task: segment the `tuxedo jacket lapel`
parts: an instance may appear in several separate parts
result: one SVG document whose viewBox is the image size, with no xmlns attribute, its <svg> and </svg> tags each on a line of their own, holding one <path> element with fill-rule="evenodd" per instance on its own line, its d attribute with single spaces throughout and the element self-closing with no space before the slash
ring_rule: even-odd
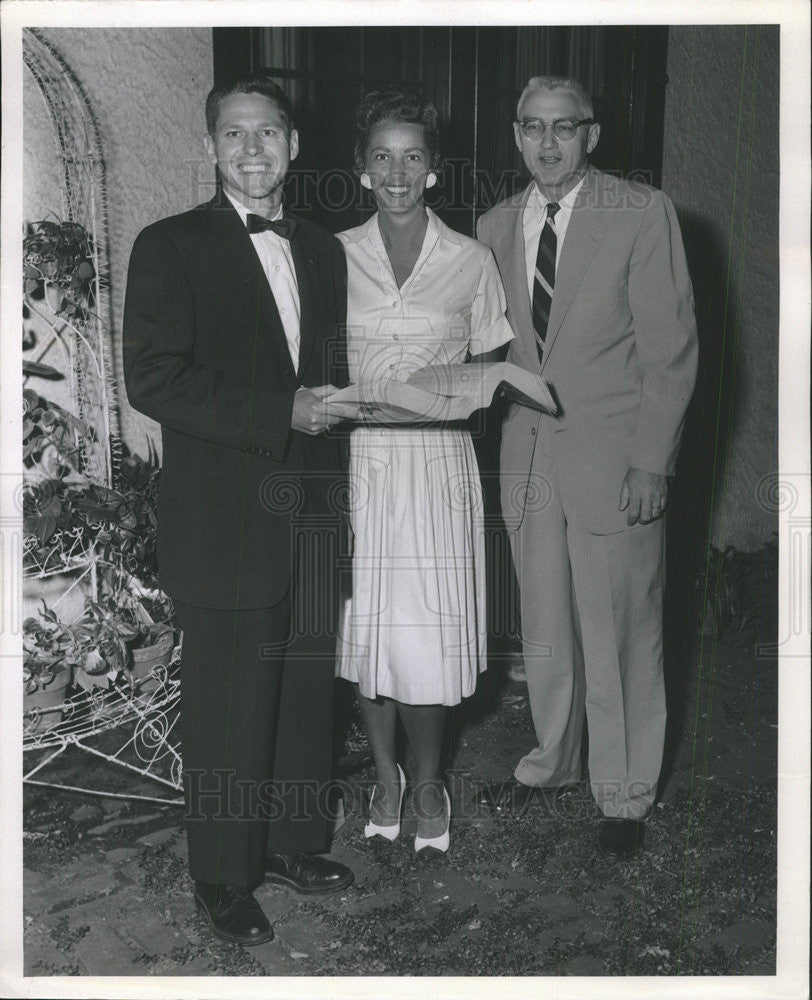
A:
<svg viewBox="0 0 812 1000">
<path fill-rule="evenodd" d="M 304 372 L 310 359 L 317 337 L 320 296 L 317 279 L 319 250 L 310 243 L 300 226 L 291 240 L 291 249 L 299 294 L 300 314 L 299 374 Z"/>
<path fill-rule="evenodd" d="M 233 263 L 235 272 L 243 276 L 233 290 L 233 296 L 248 299 L 259 289 L 257 320 L 259 327 L 269 339 L 277 355 L 282 369 L 293 366 L 283 326 L 276 302 L 250 236 L 240 217 L 226 197 L 223 195 L 209 203 L 209 212 L 212 228 L 227 244 Z M 301 281 L 297 267 L 297 282 Z"/>
</svg>

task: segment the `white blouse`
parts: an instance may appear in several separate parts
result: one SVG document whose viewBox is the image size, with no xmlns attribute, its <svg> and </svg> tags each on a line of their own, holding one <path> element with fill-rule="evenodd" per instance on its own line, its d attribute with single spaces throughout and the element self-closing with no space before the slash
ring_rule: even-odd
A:
<svg viewBox="0 0 812 1000">
<path fill-rule="evenodd" d="M 396 378 L 404 382 L 414 370 L 434 364 L 464 363 L 468 353 L 475 355 L 493 350 L 514 338 L 505 316 L 506 300 L 501 280 L 490 248 L 449 228 L 428 208 L 428 223 L 421 252 L 410 276 L 399 289 L 383 242 L 376 214 L 363 225 L 337 235 L 345 247 L 348 266 L 348 324 L 347 337 L 350 379 L 369 378 Z"/>
</svg>

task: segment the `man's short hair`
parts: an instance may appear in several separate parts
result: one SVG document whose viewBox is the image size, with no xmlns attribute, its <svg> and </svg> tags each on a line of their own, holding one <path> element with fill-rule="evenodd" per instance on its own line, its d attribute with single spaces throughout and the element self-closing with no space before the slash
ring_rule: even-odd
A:
<svg viewBox="0 0 812 1000">
<path fill-rule="evenodd" d="M 286 94 L 273 80 L 269 71 L 260 70 L 255 72 L 234 74 L 224 78 L 214 86 L 207 96 L 205 109 L 207 132 L 213 136 L 215 132 L 220 103 L 227 97 L 236 94 L 245 94 L 256 93 L 266 96 L 274 102 L 289 131 L 294 128 L 294 118 L 292 105 Z"/>
<path fill-rule="evenodd" d="M 590 94 L 579 80 L 572 78 L 545 75 L 531 78 L 522 92 L 517 105 L 517 117 L 519 117 L 521 105 L 529 94 L 536 91 L 548 91 L 562 89 L 572 92 L 578 101 L 581 116 L 585 118 L 591 118 L 594 114 L 593 102 Z"/>
</svg>

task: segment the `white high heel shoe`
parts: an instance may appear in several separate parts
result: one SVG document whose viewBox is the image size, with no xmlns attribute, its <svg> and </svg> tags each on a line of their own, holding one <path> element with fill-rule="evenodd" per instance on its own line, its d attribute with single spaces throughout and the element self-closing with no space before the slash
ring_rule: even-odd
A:
<svg viewBox="0 0 812 1000">
<path fill-rule="evenodd" d="M 447 814 L 447 822 L 445 832 L 436 838 L 422 838 L 418 835 L 415 836 L 414 846 L 415 856 L 422 861 L 441 857 L 447 853 L 450 845 L 450 833 L 451 803 L 447 790 L 443 787 L 443 791 Z"/>
<path fill-rule="evenodd" d="M 364 828 L 364 835 L 367 840 L 376 837 L 380 837 L 390 842 L 394 842 L 400 834 L 402 809 L 406 786 L 406 778 L 404 773 L 398 764 L 396 764 L 399 776 L 399 794 L 398 817 L 397 823 L 384 826 L 376 824 L 372 822 L 368 822 Z M 373 789 L 369 804 L 371 810 L 372 803 L 376 789 Z"/>
</svg>

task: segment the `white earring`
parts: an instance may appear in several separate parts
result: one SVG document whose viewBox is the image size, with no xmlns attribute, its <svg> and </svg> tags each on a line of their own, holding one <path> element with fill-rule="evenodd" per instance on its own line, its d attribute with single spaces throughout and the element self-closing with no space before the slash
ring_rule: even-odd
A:
<svg viewBox="0 0 812 1000">
<path fill-rule="evenodd" d="M 437 178 L 436 174 L 432 171 L 427 174 L 426 185 L 425 185 L 427 189 L 432 188 L 437 182 Z"/>
<path fill-rule="evenodd" d="M 362 187 L 368 190 L 372 190 L 372 185 L 371 180 L 368 174 L 365 172 L 360 175 L 360 182 Z"/>
</svg>

